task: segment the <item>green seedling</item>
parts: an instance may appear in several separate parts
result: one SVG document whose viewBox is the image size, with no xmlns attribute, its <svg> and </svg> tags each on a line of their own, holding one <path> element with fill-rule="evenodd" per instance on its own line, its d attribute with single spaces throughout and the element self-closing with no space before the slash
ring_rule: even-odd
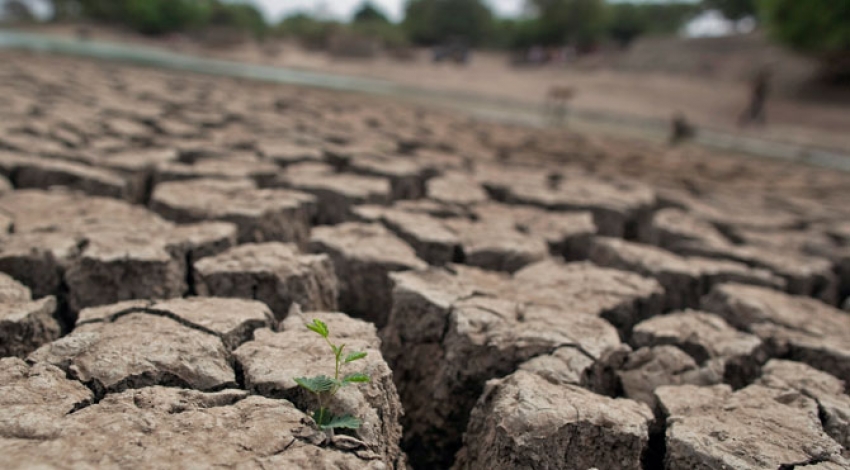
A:
<svg viewBox="0 0 850 470">
<path fill-rule="evenodd" d="M 348 429 L 357 430 L 361 425 L 361 421 L 352 415 L 335 416 L 325 406 L 328 400 L 332 397 L 342 388 L 353 384 L 370 382 L 370 377 L 363 373 L 353 373 L 341 376 L 343 366 L 367 357 L 367 352 L 350 352 L 343 358 L 345 344 L 338 346 L 329 341 L 329 331 L 327 325 L 320 320 L 314 318 L 313 323 L 306 324 L 307 328 L 321 336 L 330 347 L 333 352 L 335 360 L 335 372 L 333 378 L 323 375 L 307 378 L 295 378 L 296 383 L 301 387 L 317 397 L 319 408 L 313 412 L 312 418 L 323 431 L 338 429 Z"/>
</svg>

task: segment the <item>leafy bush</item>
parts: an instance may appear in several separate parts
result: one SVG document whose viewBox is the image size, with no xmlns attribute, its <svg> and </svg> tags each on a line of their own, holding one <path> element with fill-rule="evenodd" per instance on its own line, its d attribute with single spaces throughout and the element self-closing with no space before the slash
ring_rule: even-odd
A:
<svg viewBox="0 0 850 470">
<path fill-rule="evenodd" d="M 570 45 L 582 48 L 589 48 L 599 41 L 609 37 L 624 47 L 640 36 L 649 34 L 660 35 L 675 34 L 692 18 L 702 10 L 699 4 L 682 1 L 674 1 L 662 3 L 649 3 L 637 1 L 612 3 L 601 0 L 528 0 L 536 15 L 530 18 L 500 20 L 494 23 L 489 44 L 495 47 L 525 49 L 535 45 L 546 46 L 559 46 Z"/>
<path fill-rule="evenodd" d="M 333 34 L 341 28 L 341 25 L 335 22 L 318 20 L 307 14 L 303 13 L 297 13 L 283 19 L 276 28 L 275 32 L 278 36 L 297 39 L 301 42 L 304 47 L 315 49 L 323 49 L 327 47 Z"/>
<path fill-rule="evenodd" d="M 763 0 L 759 5 L 761 14 L 770 34 L 778 40 L 794 48 L 815 53 L 839 53 L 850 52 L 850 0 Z"/>
<path fill-rule="evenodd" d="M 636 38 L 641 35 L 645 34 L 648 29 L 647 19 L 638 5 L 627 3 L 612 5 L 611 9 L 611 13 L 607 29 L 611 38 L 624 47 L 628 45 Z"/>
<path fill-rule="evenodd" d="M 402 25 L 409 39 L 414 43 L 422 45 L 430 45 L 441 44 L 455 40 L 462 40 L 473 45 L 480 45 L 488 38 L 493 24 L 493 15 L 489 8 L 480 0 L 412 0 L 407 3 L 404 21 Z"/>
<path fill-rule="evenodd" d="M 538 17 L 538 42 L 545 45 L 562 45 L 569 44 L 582 48 L 590 47 L 601 38 L 605 30 L 606 10 L 606 3 L 602 0 L 531 0 L 531 4 L 535 7 Z"/>
<path fill-rule="evenodd" d="M 256 7 L 249 3 L 235 3 L 216 0 L 52 0 L 57 18 L 65 18 L 72 12 L 79 12 L 83 17 L 112 24 L 124 25 L 144 34 L 155 35 L 174 32 L 183 32 L 210 26 L 248 32 L 260 38 L 265 34 L 267 27 L 264 17 Z"/>
<path fill-rule="evenodd" d="M 351 23 L 348 28 L 353 35 L 362 38 L 373 40 L 388 49 L 394 49 L 406 47 L 409 43 L 405 33 L 398 25 L 392 24 L 384 13 L 370 2 L 366 0 L 355 13 Z"/>
<path fill-rule="evenodd" d="M 208 21 L 209 26 L 225 27 L 236 30 L 249 32 L 254 36 L 260 38 L 264 37 L 267 33 L 268 27 L 262 14 L 256 7 L 248 3 L 221 3 L 215 2 L 212 6 Z"/>
<path fill-rule="evenodd" d="M 366 0 L 355 13 L 352 20 L 353 24 L 362 23 L 372 23 L 374 22 L 387 24 L 391 22 L 384 13 L 370 2 Z"/>
<path fill-rule="evenodd" d="M 386 23 L 373 21 L 367 22 L 355 22 L 350 27 L 353 32 L 359 35 L 376 40 L 383 46 L 391 49 L 405 47 L 409 44 L 407 37 L 402 29 L 398 26 L 391 23 Z"/>
<path fill-rule="evenodd" d="M 144 34 L 160 34 L 178 31 L 183 31 L 206 24 L 211 8 L 210 3 L 202 0 L 127 0 L 124 5 L 124 11 L 121 19 L 134 29 Z"/>
<path fill-rule="evenodd" d="M 822 74 L 825 79 L 846 84 L 850 82 L 850 6 L 850 0 L 760 0 L 759 5 L 760 17 L 766 26 L 771 37 L 784 44 L 817 57 L 822 60 Z"/>
</svg>

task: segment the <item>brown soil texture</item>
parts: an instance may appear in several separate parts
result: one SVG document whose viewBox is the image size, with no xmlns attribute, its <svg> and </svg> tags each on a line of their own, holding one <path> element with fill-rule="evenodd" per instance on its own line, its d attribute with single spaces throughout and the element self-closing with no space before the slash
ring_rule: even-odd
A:
<svg viewBox="0 0 850 470">
<path fill-rule="evenodd" d="M 376 98 L 39 55 L 2 52 L 0 72 L 0 468 L 107 468 L 530 469 L 850 469 L 850 205 L 850 174 L 708 151 L 491 123 Z M 342 389 L 327 406 L 363 421 L 359 429 L 324 433 L 311 418 L 316 402 L 294 379 L 335 372 L 327 346 L 303 325 L 316 317 L 330 325 L 331 340 L 369 355 L 352 366 L 372 377 L 369 383 Z"/>
</svg>

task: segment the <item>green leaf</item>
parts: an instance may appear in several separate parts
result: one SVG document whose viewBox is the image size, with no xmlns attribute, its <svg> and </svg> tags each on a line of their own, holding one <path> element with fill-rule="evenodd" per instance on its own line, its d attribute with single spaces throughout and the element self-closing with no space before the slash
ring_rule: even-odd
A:
<svg viewBox="0 0 850 470">
<path fill-rule="evenodd" d="M 307 328 L 325 338 L 328 338 L 329 332 L 327 325 L 319 319 L 314 319 L 312 324 L 306 324 Z"/>
<path fill-rule="evenodd" d="M 314 421 L 321 428 L 323 428 L 331 421 L 332 417 L 331 413 L 325 409 L 320 409 L 313 412 L 312 417 Z M 324 414 L 322 411 L 324 410 Z"/>
<path fill-rule="evenodd" d="M 346 375 L 343 379 L 342 384 L 344 385 L 352 383 L 366 383 L 370 382 L 370 378 L 368 375 L 361 373 L 354 373 Z"/>
<path fill-rule="evenodd" d="M 315 394 L 317 394 L 331 391 L 337 383 L 335 380 L 329 377 L 323 375 L 310 378 L 294 378 L 295 382 L 301 387 Z"/>
<path fill-rule="evenodd" d="M 325 424 L 321 424 L 320 426 L 323 430 L 332 429 L 350 429 L 354 430 L 359 429 L 362 423 L 359 419 L 350 415 L 346 415 L 338 417 L 334 416 L 329 418 Z"/>
<path fill-rule="evenodd" d="M 322 430 L 335 429 L 359 429 L 362 424 L 360 420 L 350 415 L 338 416 L 340 417 L 332 415 L 326 408 L 314 411 L 312 415 L 313 420 Z"/>
<path fill-rule="evenodd" d="M 367 352 L 353 352 L 349 353 L 344 362 L 347 363 L 353 362 L 364 358 L 367 356 Z"/>
</svg>

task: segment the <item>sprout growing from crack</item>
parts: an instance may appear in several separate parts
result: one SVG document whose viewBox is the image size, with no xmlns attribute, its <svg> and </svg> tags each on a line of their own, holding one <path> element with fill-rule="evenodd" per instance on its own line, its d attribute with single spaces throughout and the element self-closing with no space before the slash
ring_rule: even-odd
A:
<svg viewBox="0 0 850 470">
<path fill-rule="evenodd" d="M 313 412 L 312 417 L 321 430 L 326 431 L 337 429 L 358 429 L 361 425 L 361 421 L 352 415 L 335 416 L 324 405 L 342 388 L 353 384 L 370 382 L 370 377 L 363 373 L 352 373 L 341 377 L 341 370 L 343 366 L 367 357 L 367 352 L 350 352 L 343 358 L 345 344 L 338 346 L 329 341 L 329 331 L 327 325 L 320 320 L 314 318 L 313 323 L 306 324 L 307 328 L 321 336 L 330 347 L 333 352 L 335 360 L 335 372 L 333 378 L 323 375 L 307 378 L 296 378 L 295 382 L 301 387 L 317 397 L 319 408 Z"/>
</svg>

